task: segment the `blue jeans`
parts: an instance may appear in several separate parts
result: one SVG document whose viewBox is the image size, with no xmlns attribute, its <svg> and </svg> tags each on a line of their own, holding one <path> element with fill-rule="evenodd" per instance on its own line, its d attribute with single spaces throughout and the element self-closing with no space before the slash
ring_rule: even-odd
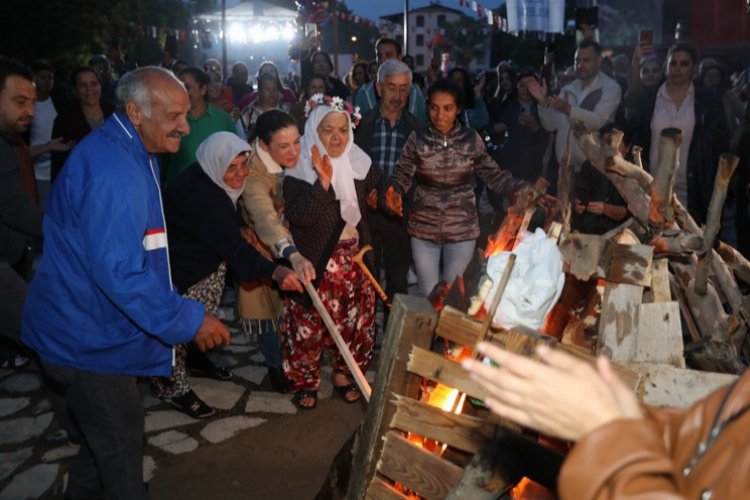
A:
<svg viewBox="0 0 750 500">
<path fill-rule="evenodd" d="M 417 294 L 426 297 L 440 280 L 452 284 L 457 275 L 462 274 L 473 257 L 476 241 L 470 240 L 452 243 L 439 243 L 412 237 L 411 240 L 412 254 L 418 279 Z M 440 271 L 441 265 L 442 258 L 442 274 Z"/>
<path fill-rule="evenodd" d="M 52 381 L 51 388 L 64 397 L 82 436 L 81 444 L 78 455 L 70 467 L 66 498 L 75 499 L 106 498 L 110 500 L 147 500 L 149 496 L 145 489 L 143 481 L 143 451 L 144 415 L 141 396 L 135 377 L 100 374 L 49 364 L 42 362 L 43 370 Z"/>
</svg>

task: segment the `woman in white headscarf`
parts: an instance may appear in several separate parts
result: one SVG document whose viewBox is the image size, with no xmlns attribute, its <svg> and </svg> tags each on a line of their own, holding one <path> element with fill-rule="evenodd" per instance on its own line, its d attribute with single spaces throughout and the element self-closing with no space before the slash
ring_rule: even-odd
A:
<svg viewBox="0 0 750 500">
<path fill-rule="evenodd" d="M 237 202 L 242 194 L 244 182 L 248 174 L 248 160 L 251 150 L 249 144 L 230 132 L 218 132 L 211 135 L 199 145 L 196 152 L 197 162 L 188 167 L 164 192 L 164 209 L 168 230 L 167 235 L 172 278 L 179 292 L 186 297 L 203 303 L 209 313 L 215 313 L 218 309 L 224 286 L 225 275 L 228 267 L 238 279 L 250 281 L 271 277 L 284 290 L 303 290 L 293 270 L 267 260 L 243 239 L 240 230 L 241 221 L 237 211 Z M 189 345 L 181 345 L 176 347 L 175 364 L 172 377 L 155 377 L 150 380 L 154 394 L 194 418 L 206 418 L 215 412 L 191 390 L 187 377 L 188 366 L 194 375 L 203 375 L 222 380 L 231 379 L 231 372 L 212 363 Z M 197 355 L 197 361 L 187 359 Z"/>
<path fill-rule="evenodd" d="M 348 103 L 316 94 L 310 101 L 312 109 L 306 122 L 300 159 L 296 167 L 286 171 L 284 183 L 285 212 L 296 247 L 315 266 L 315 285 L 322 300 L 363 372 L 371 361 L 374 339 L 375 293 L 360 269 L 351 259 L 361 247 L 370 243 L 367 196 L 382 181 L 379 169 L 371 167 L 371 160 L 353 141 L 351 113 L 356 113 Z M 345 402 L 354 403 L 361 395 L 352 381 L 351 375 L 319 315 L 306 296 L 290 294 L 285 300 L 285 312 L 282 329 L 287 333 L 283 347 L 285 374 L 295 394 L 294 402 L 302 409 L 313 409 L 317 402 L 317 391 L 320 381 L 320 358 L 323 347 L 330 348 L 334 371 L 332 383 Z"/>
</svg>

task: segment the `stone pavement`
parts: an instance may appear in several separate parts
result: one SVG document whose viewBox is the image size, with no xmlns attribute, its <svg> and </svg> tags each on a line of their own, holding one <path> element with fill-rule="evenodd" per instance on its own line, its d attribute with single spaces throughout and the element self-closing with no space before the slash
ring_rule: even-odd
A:
<svg viewBox="0 0 750 500">
<path fill-rule="evenodd" d="M 276 418 L 296 413 L 297 409 L 291 402 L 291 394 L 279 394 L 272 391 L 268 382 L 262 356 L 254 339 L 248 338 L 239 330 L 231 307 L 223 307 L 224 319 L 232 335 L 232 344 L 213 351 L 209 355 L 213 360 L 231 368 L 234 375 L 232 380 L 222 382 L 191 377 L 192 387 L 205 402 L 217 409 L 217 414 L 205 420 L 191 419 L 151 395 L 147 384 L 141 384 L 145 415 L 144 477 L 147 482 L 157 473 L 160 463 L 173 462 L 176 456 L 192 453 L 201 447 L 226 441 L 244 430 L 262 425 Z M 67 477 L 66 470 L 78 449 L 68 443 L 67 437 L 54 418 L 37 367 L 31 364 L 19 370 L 0 370 L 0 500 L 62 498 Z M 331 367 L 324 367 L 319 399 L 330 398 L 333 391 L 330 382 Z M 374 373 L 369 371 L 366 377 L 373 383 Z"/>
</svg>

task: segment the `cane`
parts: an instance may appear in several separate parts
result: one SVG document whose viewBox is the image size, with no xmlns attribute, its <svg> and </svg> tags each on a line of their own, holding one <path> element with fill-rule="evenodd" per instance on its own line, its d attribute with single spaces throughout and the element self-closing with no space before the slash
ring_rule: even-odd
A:
<svg viewBox="0 0 750 500">
<path fill-rule="evenodd" d="M 351 372 L 360 391 L 363 395 L 366 401 L 369 402 L 371 393 L 371 388 L 365 377 L 344 340 L 341 336 L 333 320 L 321 300 L 316 290 L 310 281 L 303 285 L 311 298 L 316 309 L 321 316 L 326 327 L 343 357 L 346 364 Z"/>
</svg>

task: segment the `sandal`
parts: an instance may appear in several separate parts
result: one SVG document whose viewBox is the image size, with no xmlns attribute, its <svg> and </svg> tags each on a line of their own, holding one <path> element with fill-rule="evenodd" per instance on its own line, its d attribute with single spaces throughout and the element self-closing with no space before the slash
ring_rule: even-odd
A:
<svg viewBox="0 0 750 500">
<path fill-rule="evenodd" d="M 297 390 L 292 399 L 293 404 L 300 410 L 311 410 L 315 408 L 317 404 L 318 392 L 317 390 Z M 303 404 L 303 400 L 312 400 L 312 404 Z"/>
<path fill-rule="evenodd" d="M 353 383 L 343 385 L 339 386 L 333 386 L 334 390 L 338 393 L 345 402 L 351 404 L 355 403 L 361 398 L 361 393 L 358 387 Z"/>
</svg>

